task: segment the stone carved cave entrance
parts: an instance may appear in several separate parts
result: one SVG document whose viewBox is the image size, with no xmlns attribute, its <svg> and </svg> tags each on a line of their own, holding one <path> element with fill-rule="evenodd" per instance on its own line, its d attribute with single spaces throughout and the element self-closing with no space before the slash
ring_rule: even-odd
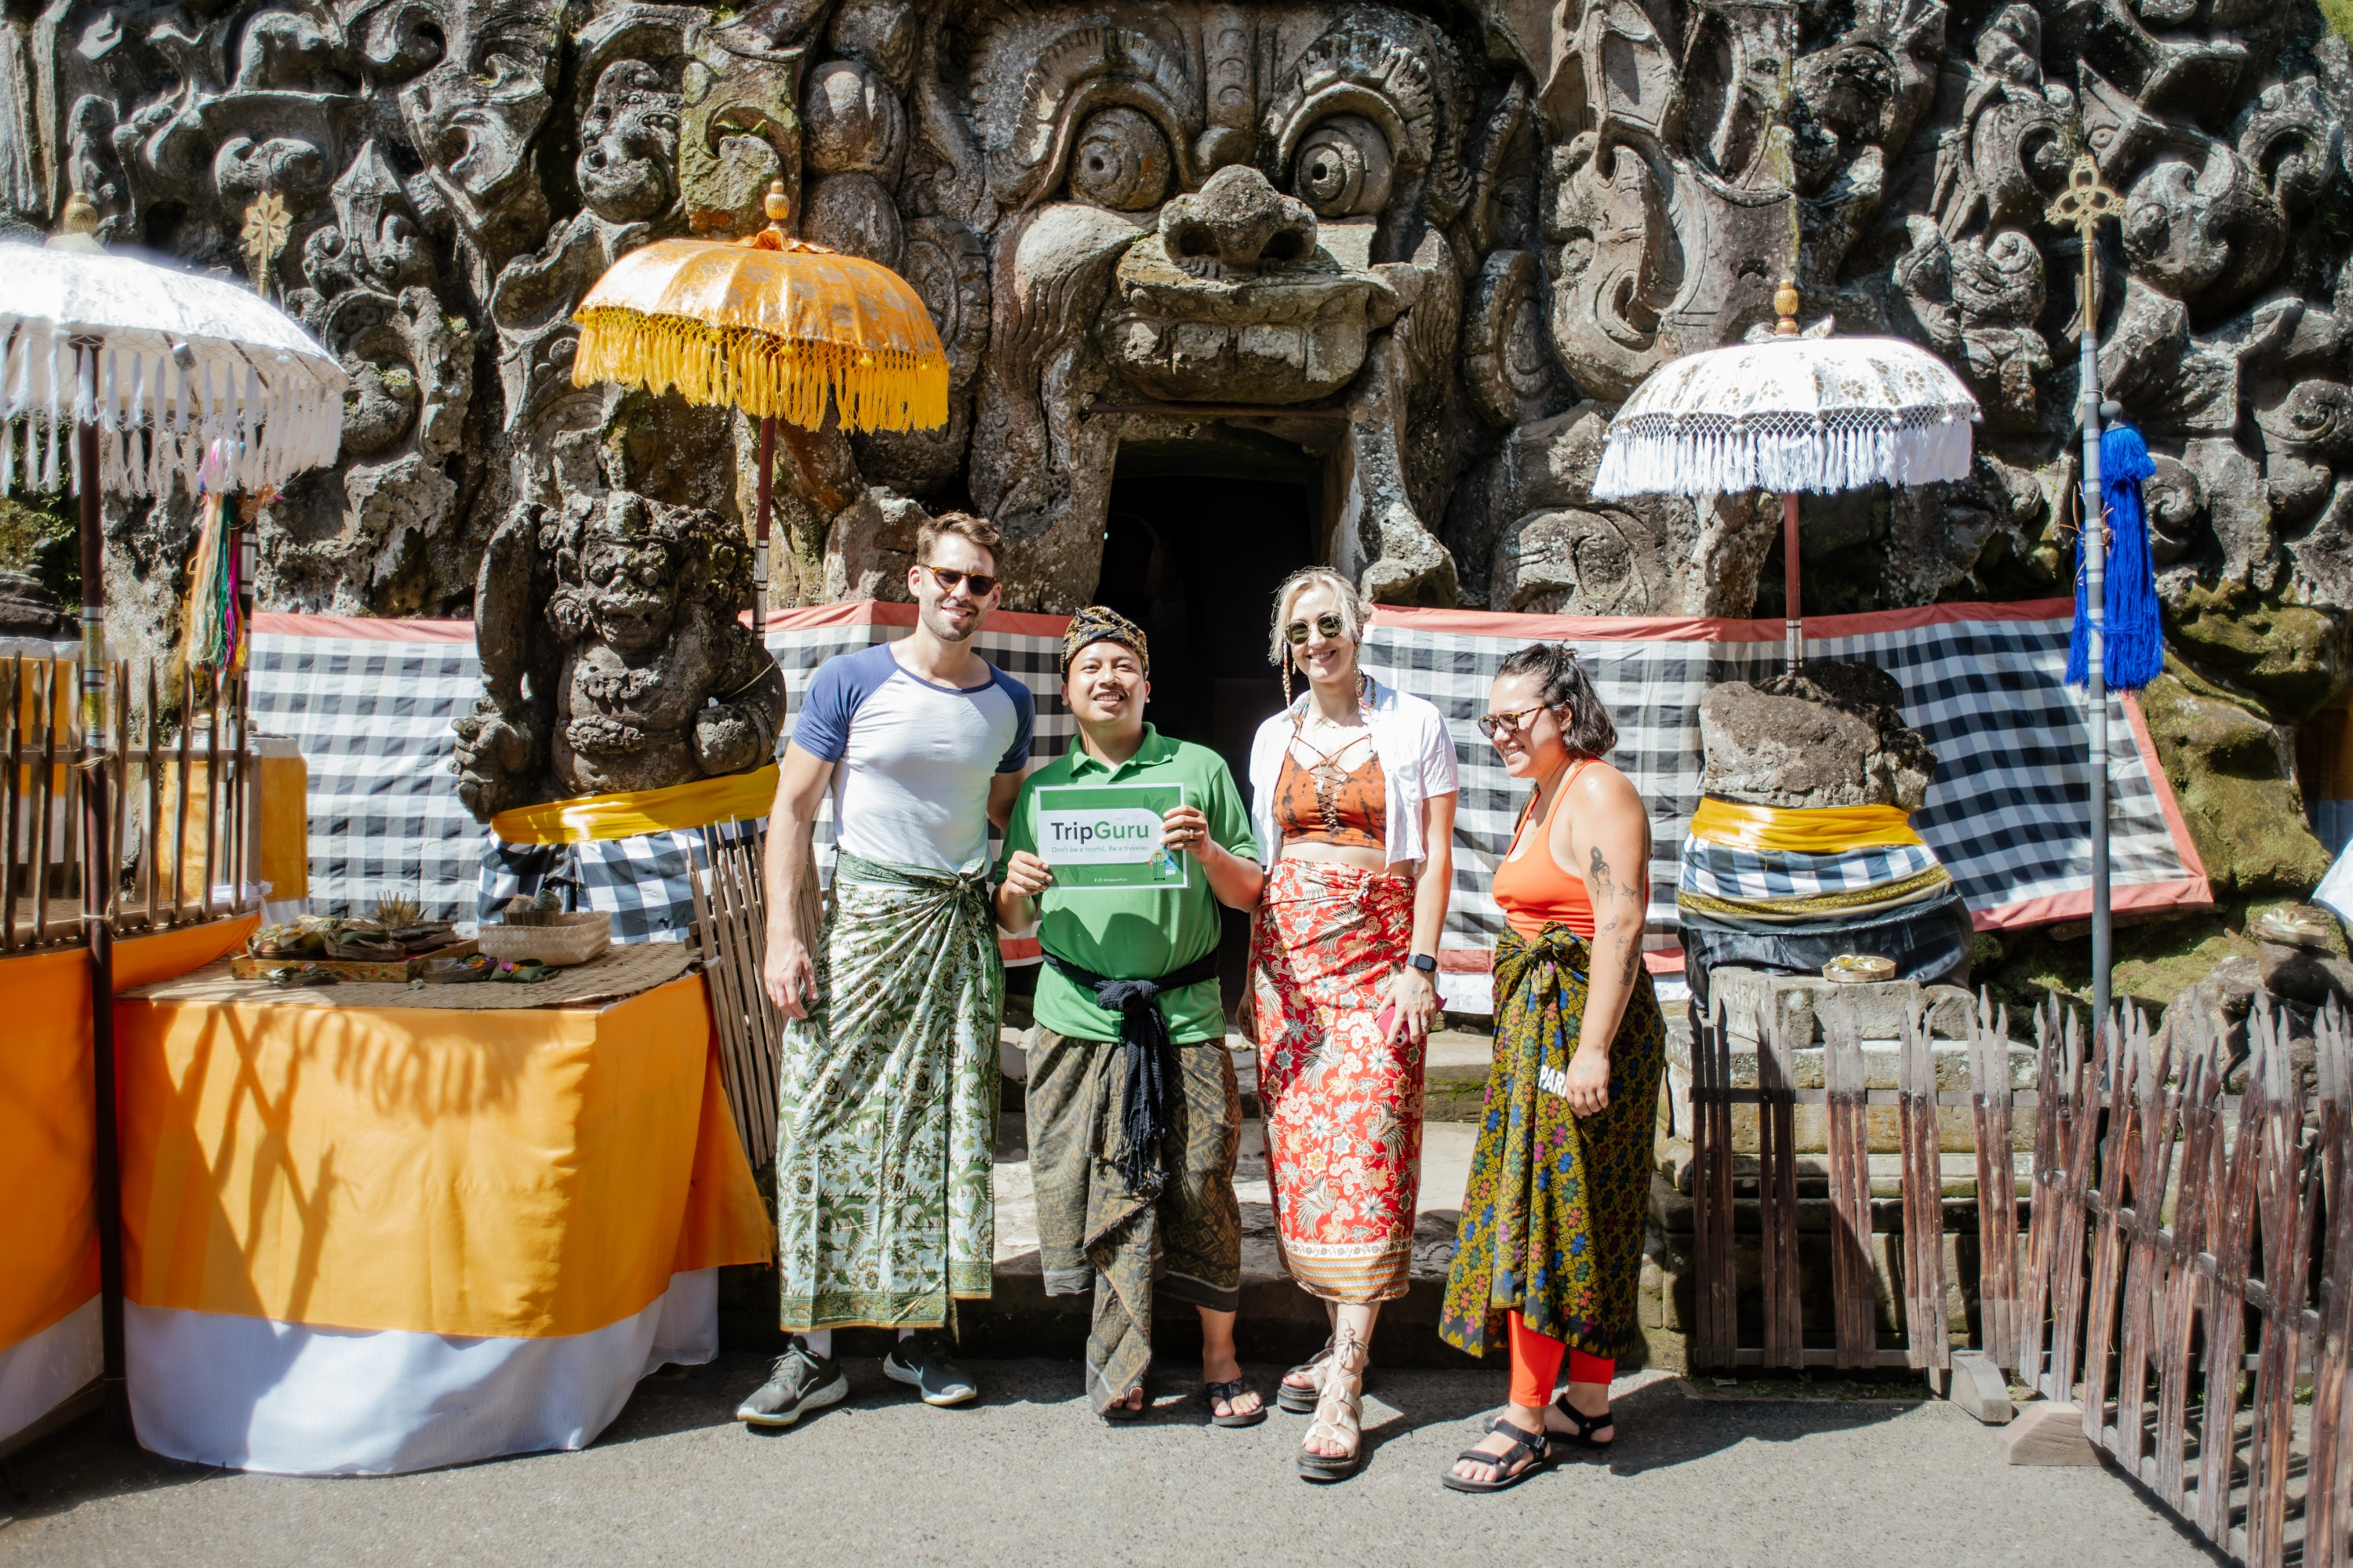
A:
<svg viewBox="0 0 2353 1568">
<path fill-rule="evenodd" d="M 1267 660 L 1268 630 L 1273 592 L 1290 573 L 1324 558 L 1328 511 L 1325 464 L 1295 446 L 1227 428 L 1208 440 L 1128 440 L 1119 450 L 1111 489 L 1102 567 L 1091 600 L 1115 609 L 1145 629 L 1153 647 L 1151 719 L 1165 734 L 1210 747 L 1225 758 L 1247 803 L 1249 747 L 1259 724 L 1282 706 L 1281 672 Z M 1229 1014 L 1240 998 L 1247 947 L 1248 916 L 1228 910 L 1219 958 L 1220 977 Z"/>
</svg>

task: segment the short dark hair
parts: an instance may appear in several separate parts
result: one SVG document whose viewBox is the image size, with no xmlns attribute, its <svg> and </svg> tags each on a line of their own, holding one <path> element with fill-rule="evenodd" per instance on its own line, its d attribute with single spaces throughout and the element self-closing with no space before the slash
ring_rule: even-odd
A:
<svg viewBox="0 0 2353 1568">
<path fill-rule="evenodd" d="M 1572 714 L 1564 737 L 1572 751 L 1597 758 L 1606 755 L 1617 743 L 1616 726 L 1573 650 L 1566 643 L 1539 642 L 1524 646 L 1505 658 L 1497 671 L 1497 678 L 1534 674 L 1540 680 L 1539 699 L 1549 709 L 1567 705 Z"/>
<path fill-rule="evenodd" d="M 988 519 L 960 511 L 949 511 L 930 518 L 918 526 L 915 543 L 915 561 L 926 565 L 933 546 L 943 536 L 955 535 L 989 553 L 993 566 L 1002 564 L 1002 532 Z"/>
</svg>

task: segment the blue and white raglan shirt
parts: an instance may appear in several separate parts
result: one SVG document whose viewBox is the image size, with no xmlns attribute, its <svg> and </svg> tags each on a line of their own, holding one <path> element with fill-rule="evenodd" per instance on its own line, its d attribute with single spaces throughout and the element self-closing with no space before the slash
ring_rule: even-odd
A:
<svg viewBox="0 0 2353 1568">
<path fill-rule="evenodd" d="M 1036 705 L 1026 684 L 991 665 L 988 681 L 969 689 L 936 684 L 902 668 L 887 643 L 827 660 L 813 679 L 791 736 L 794 746 L 836 766 L 831 786 L 837 847 L 870 861 L 964 874 L 981 869 L 987 860 L 987 795 L 994 775 L 1024 771 L 1031 747 Z"/>
</svg>

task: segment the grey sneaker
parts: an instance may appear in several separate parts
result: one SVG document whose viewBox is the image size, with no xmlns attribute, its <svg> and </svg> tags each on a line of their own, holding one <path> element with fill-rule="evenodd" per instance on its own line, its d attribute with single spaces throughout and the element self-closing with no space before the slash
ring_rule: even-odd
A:
<svg viewBox="0 0 2353 1568">
<path fill-rule="evenodd" d="M 735 1418 L 754 1426 L 790 1427 L 805 1414 L 839 1403 L 848 1394 L 848 1381 L 835 1359 L 818 1355 L 799 1335 L 792 1339 L 785 1354 L 775 1360 L 768 1381 L 739 1404 Z"/>
<path fill-rule="evenodd" d="M 882 1361 L 882 1372 L 892 1381 L 914 1386 L 925 1404 L 949 1407 L 976 1398 L 977 1387 L 961 1366 L 949 1356 L 944 1346 L 929 1331 L 919 1331 L 910 1337 L 899 1340 Z"/>
</svg>

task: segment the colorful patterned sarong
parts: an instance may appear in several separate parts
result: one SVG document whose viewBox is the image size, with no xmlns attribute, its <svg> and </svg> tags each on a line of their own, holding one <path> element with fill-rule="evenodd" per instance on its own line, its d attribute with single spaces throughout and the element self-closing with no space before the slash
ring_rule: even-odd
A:
<svg viewBox="0 0 2353 1568">
<path fill-rule="evenodd" d="M 1049 1295 L 1094 1294 L 1086 1357 L 1086 1387 L 1099 1412 L 1140 1383 L 1151 1361 L 1151 1321 L 1155 1289 L 1173 1301 L 1229 1312 L 1239 1306 L 1240 1213 L 1233 1185 L 1240 1139 L 1240 1097 L 1231 1058 L 1223 1039 L 1176 1044 L 1166 1135 L 1160 1140 L 1167 1169 L 1139 1188 L 1124 1172 L 1123 1100 L 1131 1057 L 1118 1044 L 1066 1037 L 1040 1026 L 1029 1037 L 1025 1106 L 1045 1287 Z"/>
<path fill-rule="evenodd" d="M 1953 885 L 1951 876 L 1909 824 L 1907 814 L 1894 807 L 1784 809 L 1735 803 L 1710 797 L 1701 801 L 1681 850 L 1677 907 L 1731 924 L 1783 923 L 1867 918 L 1946 896 Z"/>
<path fill-rule="evenodd" d="M 1288 1271 L 1310 1294 L 1336 1302 L 1378 1302 L 1407 1292 L 1419 1186 L 1425 1072 L 1425 1046 L 1403 1036 L 1385 1044 L 1377 1016 L 1386 1004 L 1387 984 L 1409 954 L 1414 884 L 1406 877 L 1327 863 L 1280 859 L 1267 875 L 1251 956 L 1261 1093 L 1281 1255 Z"/>
<path fill-rule="evenodd" d="M 787 1331 L 856 1326 L 934 1328 L 948 1321 L 951 1298 L 987 1298 L 993 1287 L 994 1213 L 991 1181 L 1000 1086 L 998 1034 L 1005 982 L 984 878 L 872 863 L 842 853 L 816 961 L 818 1001 L 806 1019 L 787 1022 L 782 1044 L 777 1195 L 782 1327 Z"/>
<path fill-rule="evenodd" d="M 1507 927 L 1499 940 L 1494 968 L 1495 1050 L 1441 1312 L 1440 1337 L 1475 1356 L 1505 1345 L 1505 1311 L 1517 1309 L 1531 1329 L 1593 1356 L 1620 1358 L 1639 1343 L 1636 1307 L 1665 1039 L 1664 1025 L 1650 975 L 1639 975 L 1609 1053 L 1609 1102 L 1599 1116 L 1578 1118 L 1559 1091 L 1578 1041 L 1588 993 L 1590 948 L 1564 925 L 1553 924 L 1531 941 Z"/>
</svg>

